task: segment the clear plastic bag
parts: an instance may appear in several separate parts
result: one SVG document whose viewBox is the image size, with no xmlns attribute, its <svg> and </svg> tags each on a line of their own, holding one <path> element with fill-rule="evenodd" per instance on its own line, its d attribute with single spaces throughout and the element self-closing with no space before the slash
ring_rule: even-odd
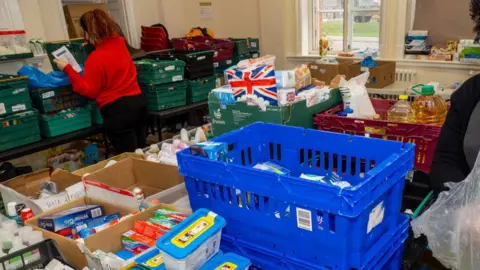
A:
<svg viewBox="0 0 480 270">
<path fill-rule="evenodd" d="M 422 215 L 412 222 L 413 229 L 417 237 L 423 234 L 427 236 L 429 244 L 435 258 L 437 259 L 448 268 L 466 270 L 480 269 L 480 156 L 479 154 L 473 169 L 466 179 L 459 183 L 449 183 L 445 185 L 450 189 L 439 194 L 437 201 Z"/>
</svg>

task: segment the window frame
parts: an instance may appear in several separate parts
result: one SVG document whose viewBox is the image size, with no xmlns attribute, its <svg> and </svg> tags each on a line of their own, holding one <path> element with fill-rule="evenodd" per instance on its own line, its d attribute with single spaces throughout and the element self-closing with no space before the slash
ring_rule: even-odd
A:
<svg viewBox="0 0 480 270">
<path fill-rule="evenodd" d="M 357 12 L 378 12 L 380 16 L 379 25 L 380 23 L 379 34 L 379 54 L 383 43 L 383 37 L 384 35 L 383 26 L 386 1 L 384 0 L 378 8 L 368 8 L 354 7 L 354 0 L 343 0 L 343 9 L 327 10 L 323 10 L 318 6 L 319 0 L 306 0 L 299 3 L 307 6 L 302 9 L 307 10 L 308 14 L 308 54 L 313 55 L 319 55 L 320 23 L 320 13 L 331 12 L 343 12 L 343 51 L 329 51 L 332 53 L 347 52 L 352 51 L 353 37 L 353 24 L 354 26 L 353 14 Z M 307 14 L 302 14 L 299 16 L 303 16 Z"/>
</svg>

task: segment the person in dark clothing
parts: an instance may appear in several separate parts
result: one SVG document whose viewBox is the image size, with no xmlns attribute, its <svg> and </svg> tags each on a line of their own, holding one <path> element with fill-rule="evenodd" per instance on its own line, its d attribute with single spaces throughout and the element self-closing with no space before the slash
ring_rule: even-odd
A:
<svg viewBox="0 0 480 270">
<path fill-rule="evenodd" d="M 68 63 L 60 59 L 54 60 L 58 67 L 68 75 L 74 91 L 82 95 L 95 100 L 101 111 L 107 136 L 118 154 L 125 152 L 133 152 L 138 148 L 143 148 L 146 144 L 147 121 L 148 113 L 146 100 L 142 95 L 137 79 L 136 69 L 124 38 L 120 36 L 118 25 L 103 11 L 98 9 L 85 13 L 80 19 L 80 24 L 85 34 L 85 40 L 96 48 L 88 57 L 82 74 L 77 73 Z"/>
<path fill-rule="evenodd" d="M 480 149 L 480 74 L 466 81 L 451 97 L 451 105 L 444 125 L 441 131 L 434 155 L 430 173 L 430 178 L 431 184 L 436 192 L 441 192 L 444 188 L 444 184 L 448 182 L 459 182 L 464 180 L 468 175 L 473 167 Z"/>
</svg>

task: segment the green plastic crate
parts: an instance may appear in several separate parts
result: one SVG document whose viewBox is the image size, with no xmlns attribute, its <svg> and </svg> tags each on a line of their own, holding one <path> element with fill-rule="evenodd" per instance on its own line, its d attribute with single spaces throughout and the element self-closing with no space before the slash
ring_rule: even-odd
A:
<svg viewBox="0 0 480 270">
<path fill-rule="evenodd" d="M 0 117 L 0 151 L 4 151 L 10 149 L 24 145 L 37 141 L 41 140 L 38 119 L 38 112 L 31 110 L 29 111 L 23 112 L 10 115 L 4 117 Z"/>
<path fill-rule="evenodd" d="M 175 83 L 159 85 L 139 85 L 146 96 L 148 105 L 148 109 L 151 111 L 159 111 L 171 108 L 178 107 L 186 105 L 186 93 L 188 84 L 187 81 L 184 81 Z"/>
<path fill-rule="evenodd" d="M 32 109 L 28 87 L 27 82 L 28 78 L 27 77 L 12 75 L 4 75 L 0 74 L 0 116 L 2 116 L 24 111 L 30 110 Z"/>
<path fill-rule="evenodd" d="M 180 60 L 160 60 L 145 59 L 134 62 L 136 66 L 137 70 L 137 77 L 139 82 L 143 84 L 163 84 L 181 81 L 184 80 L 184 76 L 185 62 Z"/>
<path fill-rule="evenodd" d="M 249 43 L 249 39 L 245 38 L 231 38 L 229 39 L 235 43 L 234 52 L 234 54 L 239 55 L 247 54 L 250 52 Z"/>
<path fill-rule="evenodd" d="M 91 105 L 86 105 L 88 106 L 65 110 L 54 114 L 45 114 L 41 115 L 40 120 L 40 128 L 42 136 L 47 137 L 54 137 L 92 126 L 91 111 Z"/>
<path fill-rule="evenodd" d="M 48 56 L 53 69 L 53 70 L 58 71 L 57 65 L 53 62 L 54 58 L 52 53 L 65 45 L 75 58 L 80 65 L 84 64 L 88 56 L 95 48 L 91 45 L 83 45 L 84 41 L 83 37 L 78 39 L 74 39 L 66 41 L 50 42 L 45 43 L 44 46 L 46 52 Z"/>
<path fill-rule="evenodd" d="M 216 76 L 211 76 L 203 78 L 202 78 L 195 80 L 191 80 L 188 82 L 187 93 L 187 103 L 190 104 L 206 100 L 208 99 L 208 96 L 211 91 L 216 88 Z"/>
<path fill-rule="evenodd" d="M 255 59 L 255 58 L 259 58 L 260 57 L 260 53 L 258 52 L 253 52 L 251 53 L 250 54 L 250 58 Z"/>
<path fill-rule="evenodd" d="M 102 114 L 101 113 L 100 109 L 96 104 L 94 101 L 90 101 L 89 103 L 92 109 L 91 112 L 92 119 L 92 123 L 97 125 L 101 125 L 104 123 Z"/>
<path fill-rule="evenodd" d="M 68 86 L 68 87 L 49 88 L 41 89 L 35 89 L 31 90 L 31 94 L 34 105 L 40 112 L 44 114 L 63 110 L 75 107 L 81 107 L 87 105 L 87 99 L 73 92 L 72 88 Z"/>
<path fill-rule="evenodd" d="M 239 64 L 237 63 L 243 60 L 248 59 L 250 58 L 250 54 L 248 52 L 247 54 L 241 55 L 234 55 L 233 62 L 234 65 Z"/>
<path fill-rule="evenodd" d="M 248 38 L 249 51 L 252 53 L 255 52 L 260 52 L 260 43 L 258 38 Z"/>
</svg>

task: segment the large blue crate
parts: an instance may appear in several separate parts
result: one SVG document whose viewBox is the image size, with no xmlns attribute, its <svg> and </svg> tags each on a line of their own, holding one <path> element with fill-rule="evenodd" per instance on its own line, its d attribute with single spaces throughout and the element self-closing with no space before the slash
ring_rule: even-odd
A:
<svg viewBox="0 0 480 270">
<path fill-rule="evenodd" d="M 346 135 L 272 124 L 256 123 L 213 139 L 229 144 L 228 163 L 210 160 L 190 154 L 188 149 L 178 153 L 179 169 L 185 180 L 192 209 L 207 208 L 226 218 L 228 224 L 224 230 L 225 235 L 246 243 L 253 243 L 265 249 L 289 258 L 336 269 L 360 268 L 365 259 L 366 252 L 388 231 L 397 225 L 406 173 L 413 168 L 414 145 L 397 142 Z M 302 179 L 298 177 L 301 173 L 323 175 L 335 171 L 354 186 L 342 190 L 338 187 Z M 292 170 L 291 176 L 282 176 L 252 168 L 256 163 L 271 161 Z M 309 229 L 298 228 L 301 223 Z"/>
<path fill-rule="evenodd" d="M 406 215 L 401 215 L 400 221 L 395 229 L 390 231 L 386 234 L 369 250 L 364 264 L 358 269 L 367 270 L 374 269 L 397 270 L 401 269 L 404 244 L 408 236 L 409 222 L 409 217 Z M 254 244 L 237 241 L 227 236 L 222 236 L 221 249 L 225 252 L 234 252 L 250 259 L 255 267 L 267 270 L 272 269 L 291 269 L 300 270 L 304 269 L 321 270 L 329 270 L 333 269 L 320 265 L 315 265 L 309 262 L 294 260 L 283 257 L 270 250 L 266 250 Z M 336 269 L 346 269 L 351 270 L 351 268 L 337 268 Z"/>
</svg>

